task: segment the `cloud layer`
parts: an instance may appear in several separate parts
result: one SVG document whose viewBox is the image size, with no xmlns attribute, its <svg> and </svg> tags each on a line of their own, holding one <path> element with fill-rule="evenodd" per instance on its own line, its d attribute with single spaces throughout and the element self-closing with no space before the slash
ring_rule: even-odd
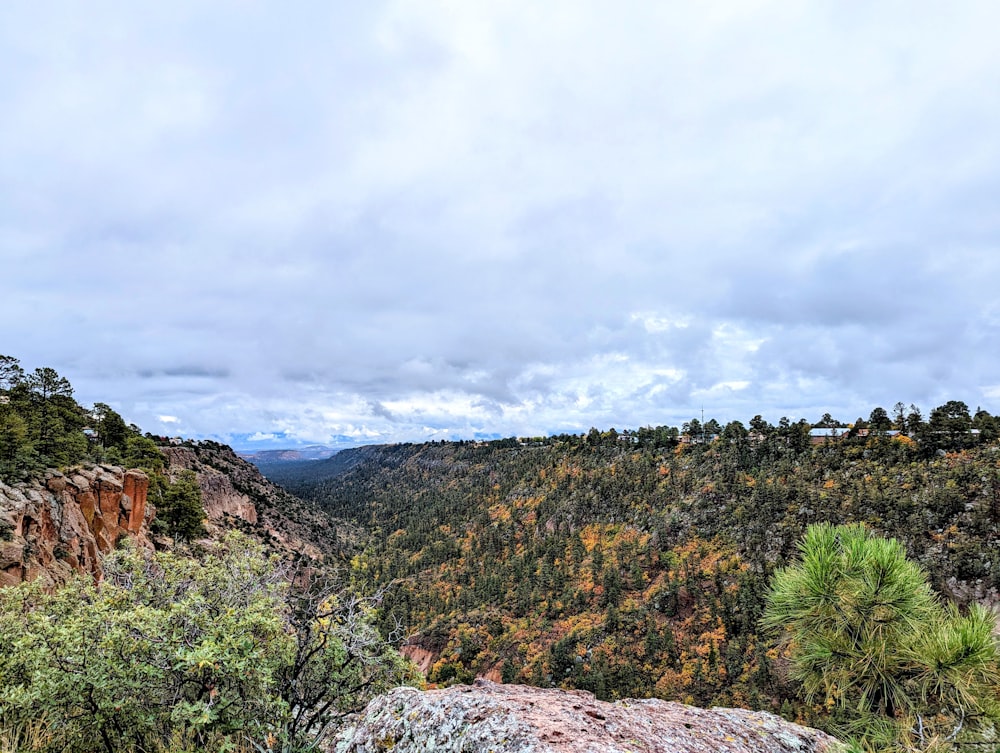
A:
<svg viewBox="0 0 1000 753">
<path fill-rule="evenodd" d="M 106 401 L 147 430 L 192 436 L 276 437 L 284 441 L 385 441 L 679 423 L 704 411 L 721 419 L 833 414 L 848 420 L 901 399 L 928 408 L 954 398 L 998 412 L 1000 144 L 1000 51 L 993 39 L 1000 15 L 995 3 L 964 3 L 945 12 L 932 3 L 719 2 L 714 4 L 397 2 L 363 4 L 182 2 L 140 10 L 104 3 L 0 8 L 0 349 L 31 367 L 48 364 L 72 380 L 81 401 Z"/>
</svg>

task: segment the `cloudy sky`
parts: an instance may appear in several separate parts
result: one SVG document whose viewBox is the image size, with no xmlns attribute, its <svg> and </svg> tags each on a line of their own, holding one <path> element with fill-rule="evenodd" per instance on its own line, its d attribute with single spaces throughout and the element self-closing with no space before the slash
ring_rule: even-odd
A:
<svg viewBox="0 0 1000 753">
<path fill-rule="evenodd" d="M 902 400 L 928 409 L 953 398 L 1000 413 L 1000 6 L 995 2 L 728 1 L 708 2 L 401 0 L 278 3 L 247 0 L 127 4 L 98 2 L 3 3 L 0 12 L 0 349 L 30 369 L 49 365 L 71 380 L 81 403 L 108 402 L 146 431 L 230 440 L 244 446 L 415 440 L 678 424 L 704 412 L 721 420 L 833 415 L 847 421 Z"/>
</svg>

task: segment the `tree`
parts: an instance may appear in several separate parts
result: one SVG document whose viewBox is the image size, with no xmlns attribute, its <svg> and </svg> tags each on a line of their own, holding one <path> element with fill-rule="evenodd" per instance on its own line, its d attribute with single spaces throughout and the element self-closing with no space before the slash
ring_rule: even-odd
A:
<svg viewBox="0 0 1000 753">
<path fill-rule="evenodd" d="M 755 432 L 760 438 L 766 438 L 773 432 L 774 427 L 759 414 L 757 414 L 749 421 L 749 428 L 751 432 Z"/>
<path fill-rule="evenodd" d="M 0 476 L 9 479 L 20 478 L 41 467 L 50 466 L 65 466 L 81 460 L 88 454 L 88 441 L 81 430 L 87 421 L 87 415 L 72 397 L 73 390 L 68 381 L 50 368 L 39 368 L 27 377 L 16 358 L 0 355 L 0 463 Z"/>
<path fill-rule="evenodd" d="M 49 367 L 38 367 L 25 380 L 32 404 L 32 420 L 30 426 L 37 451 L 43 460 L 51 465 L 63 465 L 78 459 L 86 451 L 86 440 L 79 431 L 85 424 L 86 418 L 81 408 L 73 399 L 73 390 L 68 380 Z"/>
<path fill-rule="evenodd" d="M 893 416 L 894 428 L 905 434 L 907 430 L 906 406 L 900 400 L 893 406 Z"/>
<path fill-rule="evenodd" d="M 799 421 L 789 426 L 785 429 L 785 433 L 787 444 L 794 452 L 801 453 L 807 451 L 810 446 L 810 426 L 805 419 L 800 419 Z"/>
<path fill-rule="evenodd" d="M 9 391 L 24 380 L 24 370 L 20 367 L 18 359 L 10 356 L 0 355 L 0 391 Z"/>
<path fill-rule="evenodd" d="M 768 595 L 763 625 L 780 633 L 791 660 L 793 677 L 802 683 L 808 699 L 824 701 L 840 710 L 844 731 L 857 737 L 865 747 L 875 748 L 895 743 L 922 749 L 945 740 L 974 739 L 998 720 L 998 647 L 992 635 L 996 619 L 985 609 L 974 605 L 964 617 L 955 608 L 943 606 L 931 592 L 925 571 L 906 558 L 904 549 L 896 540 L 876 537 L 859 524 L 841 526 L 811 525 L 799 547 L 801 560 L 775 573 Z"/>
<path fill-rule="evenodd" d="M 27 426 L 17 411 L 13 410 L 10 405 L 0 405 L 0 478 L 16 478 L 33 465 L 35 459 L 33 449 L 29 441 Z"/>
<path fill-rule="evenodd" d="M 679 436 L 679 431 L 677 427 L 657 426 L 654 432 L 654 447 L 671 447 L 677 444 Z"/>
<path fill-rule="evenodd" d="M 39 367 L 26 379 L 29 389 L 43 401 L 47 401 L 56 396 L 72 397 L 73 391 L 69 381 L 65 377 L 61 377 L 55 370 L 49 367 Z"/>
<path fill-rule="evenodd" d="M 165 458 L 153 440 L 138 433 L 130 430 L 130 434 L 126 440 L 124 460 L 128 466 L 146 469 L 154 473 L 160 473 L 165 465 Z"/>
<path fill-rule="evenodd" d="M 943 405 L 932 409 L 927 425 L 927 434 L 935 446 L 950 450 L 958 450 L 970 445 L 973 437 L 970 432 L 973 422 L 968 407 L 964 402 L 952 400 L 947 402 Z"/>
<path fill-rule="evenodd" d="M 101 402 L 95 403 L 90 415 L 95 423 L 101 445 L 106 449 L 116 449 L 120 452 L 124 452 L 129 434 L 128 428 L 121 416 L 108 405 Z"/>
<path fill-rule="evenodd" d="M 1000 434 L 1000 426 L 997 418 L 992 416 L 988 411 L 978 408 L 973 418 L 973 427 L 980 431 L 980 439 L 984 442 L 991 442 L 997 439 Z"/>
<path fill-rule="evenodd" d="M 723 430 L 721 436 L 724 440 L 735 443 L 747 439 L 748 433 L 746 428 L 739 420 L 735 420 L 728 423 Z"/>
<path fill-rule="evenodd" d="M 390 647 L 402 637 L 401 624 L 396 622 L 388 637 L 384 638 L 375 627 L 375 613 L 386 593 L 382 590 L 369 598 L 343 592 L 339 584 L 322 574 L 313 573 L 304 578 L 292 577 L 293 583 L 302 583 L 301 587 L 293 586 L 289 594 L 288 626 L 295 643 L 294 655 L 282 668 L 278 675 L 278 690 L 289 711 L 283 729 L 288 741 L 302 749 L 308 749 L 307 741 L 322 739 L 328 729 L 349 714 L 359 711 L 373 694 L 385 688 L 419 680 L 415 668 Z"/>
<path fill-rule="evenodd" d="M 842 427 L 842 423 L 836 419 L 833 418 L 831 414 L 828 412 L 823 414 L 819 421 L 812 425 L 816 428 L 838 428 Z"/>
<path fill-rule="evenodd" d="M 871 412 L 868 421 L 870 429 L 876 434 L 882 436 L 892 428 L 892 421 L 884 408 L 876 407 Z"/>
<path fill-rule="evenodd" d="M 701 421 L 694 417 L 690 422 L 685 422 L 682 427 L 682 433 L 689 436 L 693 440 L 699 442 L 703 439 L 704 430 Z"/>
<path fill-rule="evenodd" d="M 156 494 L 157 515 L 154 521 L 154 528 L 159 523 L 167 534 L 186 540 L 191 540 L 205 534 L 203 522 L 206 516 L 202 500 L 202 496 L 195 472 L 186 469 L 181 471 L 176 479 L 163 485 L 162 494 L 158 488 Z"/>
</svg>

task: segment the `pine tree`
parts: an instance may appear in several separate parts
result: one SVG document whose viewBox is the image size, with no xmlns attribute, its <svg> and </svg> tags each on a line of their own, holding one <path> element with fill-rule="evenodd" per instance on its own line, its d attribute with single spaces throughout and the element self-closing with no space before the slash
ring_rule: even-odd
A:
<svg viewBox="0 0 1000 753">
<path fill-rule="evenodd" d="M 837 709 L 845 721 L 840 730 L 856 737 L 865 747 L 878 748 L 893 744 L 921 748 L 951 740 L 982 740 L 998 719 L 997 691 L 999 651 L 992 633 L 996 619 L 986 610 L 974 605 L 966 616 L 941 604 L 931 591 L 925 571 L 906 558 L 904 549 L 896 540 L 876 537 L 859 524 L 841 526 L 811 525 L 800 545 L 801 561 L 774 574 L 763 625 L 779 631 L 791 657 L 793 678 L 801 681 L 809 699 L 823 701 Z"/>
</svg>

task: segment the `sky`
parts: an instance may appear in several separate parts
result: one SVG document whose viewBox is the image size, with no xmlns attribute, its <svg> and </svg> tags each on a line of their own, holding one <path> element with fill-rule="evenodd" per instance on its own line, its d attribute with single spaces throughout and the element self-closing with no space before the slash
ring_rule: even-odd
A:
<svg viewBox="0 0 1000 753">
<path fill-rule="evenodd" d="M 106 402 L 147 432 L 229 441 L 241 448 L 535 435 L 680 423 L 702 415 L 728 420 L 837 417 L 848 422 L 900 401 L 928 410 L 953 399 L 1000 414 L 1000 6 L 995 2 L 728 1 L 709 2 L 402 0 L 267 2 L 76 3 L 54 1 L 0 5 L 0 352 L 69 378 L 81 403 Z"/>
</svg>

